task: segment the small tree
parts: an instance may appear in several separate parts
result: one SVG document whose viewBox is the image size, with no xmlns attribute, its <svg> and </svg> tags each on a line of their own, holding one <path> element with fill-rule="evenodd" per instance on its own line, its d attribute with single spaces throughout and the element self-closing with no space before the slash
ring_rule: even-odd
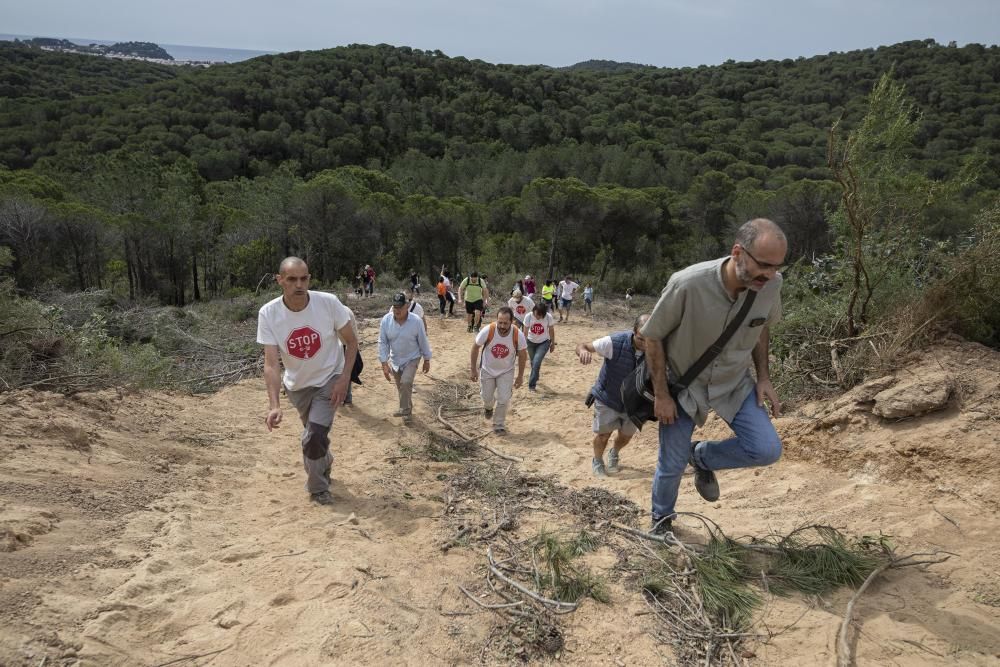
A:
<svg viewBox="0 0 1000 667">
<path fill-rule="evenodd" d="M 937 182 L 910 170 L 910 156 L 921 118 L 914 105 L 906 96 L 904 85 L 893 82 L 891 71 L 881 77 L 869 97 L 867 111 L 858 126 L 845 137 L 838 121 L 830 128 L 828 138 L 828 164 L 841 190 L 841 206 L 831 217 L 831 226 L 837 234 L 848 272 L 850 291 L 846 313 L 848 336 L 856 336 L 868 321 L 873 296 L 888 275 L 907 261 L 906 254 L 915 247 L 920 231 L 921 213 L 939 197 L 955 194 L 960 188 L 973 180 L 977 162 L 970 159 L 955 177 L 948 181 Z"/>
</svg>

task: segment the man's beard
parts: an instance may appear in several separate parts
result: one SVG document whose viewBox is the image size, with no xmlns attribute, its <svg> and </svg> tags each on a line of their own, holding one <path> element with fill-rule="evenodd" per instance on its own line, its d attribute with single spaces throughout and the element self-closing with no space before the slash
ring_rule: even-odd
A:
<svg viewBox="0 0 1000 667">
<path fill-rule="evenodd" d="M 769 279 L 764 273 L 756 276 L 751 273 L 746 266 L 745 262 L 742 257 L 735 262 L 735 271 L 737 279 L 744 288 L 749 288 L 754 286 L 754 281 L 758 279 L 763 283 L 758 287 L 762 287 Z"/>
</svg>

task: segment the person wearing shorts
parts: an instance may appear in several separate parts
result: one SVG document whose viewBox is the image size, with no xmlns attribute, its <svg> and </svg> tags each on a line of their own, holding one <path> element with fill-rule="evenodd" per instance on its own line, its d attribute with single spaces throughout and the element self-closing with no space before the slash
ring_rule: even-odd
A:
<svg viewBox="0 0 1000 667">
<path fill-rule="evenodd" d="M 593 474 L 600 478 L 606 477 L 608 472 L 618 472 L 620 468 L 620 453 L 638 430 L 625 413 L 621 398 L 621 387 L 645 352 L 646 347 L 645 340 L 639 332 L 649 315 L 642 315 L 637 318 L 631 331 L 617 332 L 590 342 L 577 344 L 576 353 L 582 364 L 589 364 L 596 353 L 605 359 L 596 382 L 591 389 L 594 411 L 593 429 L 594 434 L 592 468 Z M 604 460 L 604 454 L 612 434 L 618 431 L 608 455 L 607 465 Z"/>
<path fill-rule="evenodd" d="M 459 288 L 459 302 L 464 301 L 468 320 L 468 332 L 473 333 L 478 332 L 482 325 L 482 317 L 489 298 L 489 291 L 485 279 L 481 278 L 475 270 L 461 282 Z"/>
<path fill-rule="evenodd" d="M 558 284 L 556 295 L 559 303 L 559 322 L 568 321 L 575 291 L 581 286 L 572 280 L 571 275 L 566 275 L 563 281 Z"/>
</svg>

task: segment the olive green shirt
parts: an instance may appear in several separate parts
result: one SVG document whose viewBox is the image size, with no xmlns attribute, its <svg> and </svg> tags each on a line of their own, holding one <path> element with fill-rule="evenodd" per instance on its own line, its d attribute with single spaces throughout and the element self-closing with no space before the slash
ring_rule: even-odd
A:
<svg viewBox="0 0 1000 667">
<path fill-rule="evenodd" d="M 749 290 L 742 291 L 735 300 L 731 298 L 723 282 L 722 270 L 729 256 L 693 265 L 673 274 L 670 278 L 641 333 L 652 339 L 665 340 L 670 381 L 678 380 L 718 338 L 732 319 L 738 314 Z M 783 278 L 779 272 L 760 290 L 746 318 L 722 351 L 678 397 L 679 404 L 698 425 L 703 425 L 711 408 L 727 422 L 731 423 L 745 399 L 756 385 L 750 373 L 752 351 L 758 342 L 765 324 L 773 326 L 781 317 L 780 291 Z"/>
</svg>

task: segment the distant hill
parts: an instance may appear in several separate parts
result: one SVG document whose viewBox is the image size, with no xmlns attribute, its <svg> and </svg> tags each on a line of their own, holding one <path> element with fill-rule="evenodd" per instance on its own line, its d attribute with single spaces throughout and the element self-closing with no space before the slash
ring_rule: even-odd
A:
<svg viewBox="0 0 1000 667">
<path fill-rule="evenodd" d="M 584 61 L 559 69 L 568 70 L 586 70 L 604 72 L 612 72 L 629 71 L 641 69 L 655 69 L 655 66 L 628 62 L 623 62 L 608 60 L 599 60 L 593 59 Z"/>
<path fill-rule="evenodd" d="M 400 178 L 413 191 L 488 201 L 518 193 L 531 178 L 576 176 L 588 184 L 609 183 L 638 188 L 662 186 L 681 193 L 703 183 L 705 200 L 724 199 L 739 185 L 770 190 L 804 179 L 827 180 L 827 130 L 839 118 L 848 130 L 864 113 L 867 96 L 881 74 L 893 70 L 922 115 L 913 163 L 937 179 L 952 173 L 973 150 L 988 157 L 990 164 L 975 188 L 1000 189 L 1000 47 L 974 44 L 956 48 L 925 40 L 808 58 L 731 63 L 708 67 L 670 69 L 616 64 L 625 70 L 596 69 L 593 64 L 573 69 L 493 64 L 406 47 L 355 45 L 320 51 L 292 52 L 206 69 L 166 74 L 146 63 L 135 71 L 106 64 L 94 78 L 81 75 L 94 65 L 69 54 L 53 54 L 16 47 L 0 48 L 0 162 L 11 168 L 28 168 L 43 158 L 50 166 L 120 149 L 142 152 L 168 163 L 188 156 L 208 181 L 265 174 L 289 160 L 305 175 L 344 165 L 374 166 Z M 56 96 L 92 95 L 104 86 L 108 95 L 57 101 Z M 131 81 L 133 71 L 144 83 Z"/>
<path fill-rule="evenodd" d="M 95 55 L 116 55 L 172 61 L 173 57 L 157 44 L 148 42 L 121 42 L 110 45 L 95 44 L 83 45 L 64 39 L 41 37 L 37 37 L 17 42 L 24 45 L 58 51 L 62 51 Z"/>
</svg>

